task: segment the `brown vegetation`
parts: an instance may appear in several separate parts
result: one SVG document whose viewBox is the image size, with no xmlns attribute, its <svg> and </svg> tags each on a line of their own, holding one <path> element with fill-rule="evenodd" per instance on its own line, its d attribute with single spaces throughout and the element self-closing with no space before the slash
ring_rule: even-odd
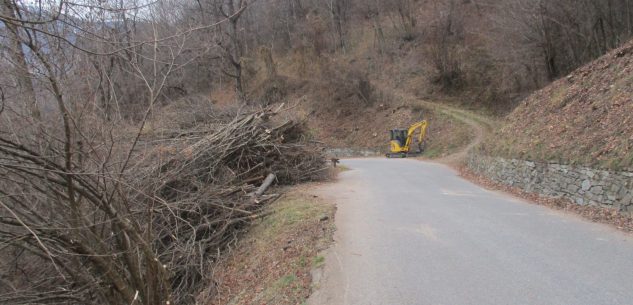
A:
<svg viewBox="0 0 633 305">
<path fill-rule="evenodd" d="M 288 184 L 324 178 L 328 175 L 326 163 L 318 147 L 312 148 L 306 143 L 299 125 L 289 122 L 278 125 L 266 123 L 272 112 L 264 111 L 239 117 L 229 122 L 215 121 L 211 130 L 155 138 L 148 134 L 140 144 L 144 149 L 117 152 L 118 143 L 131 143 L 133 139 L 120 138 L 114 144 L 96 135 L 69 149 L 74 156 L 66 157 L 64 146 L 49 140 L 43 153 L 36 144 L 46 139 L 20 135 L 19 143 L 7 136 L 0 137 L 2 213 L 0 234 L 3 256 L 11 257 L 0 266 L 5 285 L 0 292 L 1 302 L 18 303 L 73 302 L 90 303 L 189 303 L 207 281 L 206 271 L 228 245 L 235 242 L 240 232 L 249 222 L 262 216 L 267 203 L 278 195 L 262 195 L 255 186 L 272 172 L 279 184 Z M 64 163 L 70 161 L 71 171 Z"/>
<path fill-rule="evenodd" d="M 218 259 L 250 220 L 264 214 L 263 204 L 274 197 L 253 198 L 247 195 L 270 173 L 276 174 L 279 183 L 293 183 L 320 178 L 324 160 L 313 136 L 319 136 L 330 146 L 384 146 L 386 129 L 405 126 L 423 117 L 431 120 L 429 151 L 436 155 L 465 144 L 471 133 L 447 113 L 400 99 L 394 92 L 403 91 L 434 99 L 461 99 L 463 103 L 502 112 L 512 108 L 516 99 L 631 39 L 633 11 L 629 0 L 579 1 L 486 0 L 470 1 L 446 0 L 281 0 L 261 1 L 239 0 L 89 2 L 0 0 L 0 193 L 0 302 L 23 303 L 145 304 L 190 303 L 207 278 L 207 265 Z M 583 122 L 568 121 L 550 130 L 584 139 L 576 155 L 631 165 L 630 138 L 608 136 L 607 132 L 630 133 L 628 116 L 614 113 L 630 113 L 629 49 L 622 49 L 613 65 L 602 60 L 594 66 L 616 76 L 599 76 L 610 87 L 594 86 L 593 73 L 577 74 L 538 94 L 574 96 L 558 100 L 553 117 L 523 105 L 516 114 L 532 111 L 554 120 L 582 113 L 587 94 L 601 98 L 591 108 L 593 116 Z M 598 127 L 593 136 L 568 132 L 574 126 Z M 285 104 L 291 111 L 270 119 L 271 110 Z M 547 136 L 546 131 L 533 129 L 532 136 Z M 572 145 L 563 146 L 557 152 L 570 152 Z"/>
<path fill-rule="evenodd" d="M 535 93 L 522 102 L 507 118 L 503 127 L 494 133 L 482 148 L 486 153 L 532 160 L 551 161 L 616 169 L 633 168 L 633 41 L 624 46 L 575 71 L 568 76 Z"/>
</svg>

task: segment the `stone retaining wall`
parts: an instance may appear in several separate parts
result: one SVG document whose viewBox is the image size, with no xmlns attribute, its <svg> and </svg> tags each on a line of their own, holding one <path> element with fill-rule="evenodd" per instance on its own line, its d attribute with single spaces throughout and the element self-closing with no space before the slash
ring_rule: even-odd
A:
<svg viewBox="0 0 633 305">
<path fill-rule="evenodd" d="M 610 171 L 552 163 L 547 163 L 485 156 L 475 153 L 470 153 L 468 159 L 468 166 L 472 171 L 504 184 L 520 188 L 528 192 L 554 197 L 566 197 L 581 205 L 597 205 L 610 207 L 624 213 L 633 214 L 633 172 L 623 171 Z"/>
<path fill-rule="evenodd" d="M 379 149 L 365 148 L 327 148 L 326 151 L 327 155 L 332 157 L 341 158 L 364 157 L 384 156 L 384 152 Z"/>
</svg>

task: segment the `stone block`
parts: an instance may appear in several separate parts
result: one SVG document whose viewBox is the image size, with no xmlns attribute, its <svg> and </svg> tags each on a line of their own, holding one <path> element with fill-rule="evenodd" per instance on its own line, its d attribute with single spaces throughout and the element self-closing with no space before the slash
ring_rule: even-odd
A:
<svg viewBox="0 0 633 305">
<path fill-rule="evenodd" d="M 574 194 L 577 193 L 577 192 L 579 188 L 577 185 L 572 184 L 568 184 L 566 188 L 566 189 L 570 194 Z"/>
<path fill-rule="evenodd" d="M 617 196 L 622 198 L 623 197 L 624 197 L 632 191 L 629 188 L 625 187 L 621 187 L 617 193 Z"/>
<path fill-rule="evenodd" d="M 608 188 L 609 193 L 616 194 L 618 193 L 621 187 L 621 185 L 620 184 L 616 182 L 612 182 Z"/>
<path fill-rule="evenodd" d="M 603 191 L 603 190 L 602 186 L 593 186 L 590 191 L 592 194 L 597 195 L 602 195 Z"/>
<path fill-rule="evenodd" d="M 581 187 L 582 185 L 582 190 L 587 191 L 591 188 L 592 184 L 590 180 L 586 179 L 582 182 Z"/>
</svg>

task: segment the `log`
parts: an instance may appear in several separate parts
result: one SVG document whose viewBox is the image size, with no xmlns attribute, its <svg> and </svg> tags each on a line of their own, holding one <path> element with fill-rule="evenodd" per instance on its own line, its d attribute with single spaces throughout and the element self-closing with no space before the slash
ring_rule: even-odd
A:
<svg viewBox="0 0 633 305">
<path fill-rule="evenodd" d="M 271 173 L 266 177 L 266 178 L 262 184 L 259 188 L 255 193 L 255 196 L 258 197 L 262 195 L 268 188 L 276 178 L 275 174 Z"/>
</svg>

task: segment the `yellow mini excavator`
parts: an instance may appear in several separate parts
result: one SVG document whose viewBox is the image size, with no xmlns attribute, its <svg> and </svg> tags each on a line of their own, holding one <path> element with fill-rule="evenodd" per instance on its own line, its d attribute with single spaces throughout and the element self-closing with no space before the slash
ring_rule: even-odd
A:
<svg viewBox="0 0 633 305">
<path fill-rule="evenodd" d="M 396 129 L 390 130 L 390 152 L 385 155 L 389 158 L 405 158 L 409 156 L 413 156 L 418 155 L 423 152 L 426 138 L 426 133 L 428 125 L 428 121 L 424 120 L 413 124 L 407 129 Z M 413 137 L 418 128 L 420 131 L 417 143 L 418 147 L 417 151 L 412 151 L 413 141 Z"/>
</svg>

